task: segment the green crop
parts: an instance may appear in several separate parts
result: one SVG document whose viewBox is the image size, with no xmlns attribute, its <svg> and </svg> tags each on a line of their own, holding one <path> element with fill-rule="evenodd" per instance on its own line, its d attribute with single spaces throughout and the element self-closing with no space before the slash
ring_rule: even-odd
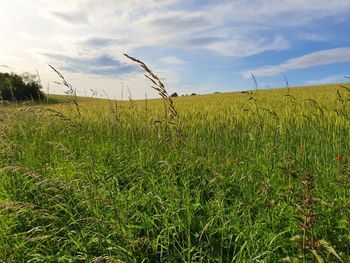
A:
<svg viewBox="0 0 350 263">
<path fill-rule="evenodd" d="M 66 100 L 59 104 L 27 106 L 1 106 L 0 111 L 0 262 L 350 262 L 350 169 L 350 129 L 349 84 L 325 86 L 255 91 L 174 98 L 171 104 L 162 100 L 134 101 L 124 102 L 73 97 L 73 103 L 66 97 L 55 97 Z M 176 109 L 177 116 L 171 111 L 170 104 Z"/>
</svg>

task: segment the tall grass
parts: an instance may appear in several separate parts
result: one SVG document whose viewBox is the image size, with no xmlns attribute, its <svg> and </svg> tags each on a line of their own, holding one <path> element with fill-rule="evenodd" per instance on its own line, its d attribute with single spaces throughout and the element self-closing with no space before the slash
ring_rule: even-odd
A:
<svg viewBox="0 0 350 263">
<path fill-rule="evenodd" d="M 349 159 L 349 105 L 347 101 L 348 91 L 338 85 L 317 87 L 280 89 L 268 91 L 254 91 L 250 95 L 238 93 L 175 98 L 166 105 L 176 108 L 176 123 L 182 130 L 181 140 L 171 134 L 172 124 L 166 121 L 160 125 L 157 121 L 164 120 L 164 105 L 162 100 L 115 102 L 99 100 L 80 100 L 75 95 L 76 102 L 37 107 L 1 108 L 0 141 L 0 261 L 7 262 L 323 262 L 350 262 Z M 161 83 L 151 74 L 155 86 Z"/>
</svg>

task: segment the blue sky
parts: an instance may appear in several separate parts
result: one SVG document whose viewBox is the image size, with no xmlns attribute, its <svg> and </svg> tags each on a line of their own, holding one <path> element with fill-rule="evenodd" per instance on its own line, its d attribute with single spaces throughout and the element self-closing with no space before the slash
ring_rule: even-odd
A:
<svg viewBox="0 0 350 263">
<path fill-rule="evenodd" d="M 149 84 L 138 67 L 123 57 L 123 53 L 127 53 L 144 61 L 157 74 L 162 78 L 169 92 L 188 93 L 207 93 L 245 90 L 252 87 L 251 72 L 255 75 L 260 88 L 285 86 L 284 75 L 292 86 L 345 82 L 344 76 L 350 76 L 350 0 L 344 0 L 241 0 L 222 1 L 206 0 L 103 0 L 74 0 L 49 1 L 41 0 L 2 0 L 2 7 L 0 11 L 0 71 L 31 72 L 39 71 L 45 91 L 52 93 L 64 93 L 64 88 L 54 83 L 59 80 L 48 66 L 49 63 L 59 69 L 74 86 L 80 95 L 91 95 L 93 90 L 103 97 L 120 98 L 122 94 L 130 93 L 133 98 L 156 97 L 156 93 L 149 88 Z"/>
</svg>

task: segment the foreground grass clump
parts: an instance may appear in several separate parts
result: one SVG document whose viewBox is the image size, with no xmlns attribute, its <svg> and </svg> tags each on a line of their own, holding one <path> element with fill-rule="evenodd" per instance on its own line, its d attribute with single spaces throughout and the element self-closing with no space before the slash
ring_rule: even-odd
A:
<svg viewBox="0 0 350 263">
<path fill-rule="evenodd" d="M 330 86 L 286 89 L 178 98 L 174 98 L 174 105 L 179 115 L 176 120 L 168 120 L 162 100 L 155 100 L 118 103 L 104 100 L 86 100 L 54 105 L 0 109 L 0 259 L 5 262 L 288 262 L 350 262 L 350 208 L 349 133 L 350 123 L 349 92 L 336 85 Z"/>
</svg>

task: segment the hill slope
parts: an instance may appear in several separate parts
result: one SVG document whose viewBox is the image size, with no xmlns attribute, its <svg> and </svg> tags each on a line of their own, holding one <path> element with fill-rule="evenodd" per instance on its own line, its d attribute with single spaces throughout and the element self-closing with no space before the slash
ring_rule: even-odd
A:
<svg viewBox="0 0 350 263">
<path fill-rule="evenodd" d="M 168 103 L 159 100 L 120 102 L 101 100 L 78 100 L 74 103 L 67 103 L 10 109 L 1 108 L 0 145 L 0 258 L 6 262 L 58 262 L 262 262 L 311 262 L 321 257 L 327 262 L 348 262 L 350 258 L 349 164 L 350 94 L 346 88 L 331 86 L 284 89 L 174 98 L 174 104 L 179 116 L 171 119 Z"/>
</svg>

